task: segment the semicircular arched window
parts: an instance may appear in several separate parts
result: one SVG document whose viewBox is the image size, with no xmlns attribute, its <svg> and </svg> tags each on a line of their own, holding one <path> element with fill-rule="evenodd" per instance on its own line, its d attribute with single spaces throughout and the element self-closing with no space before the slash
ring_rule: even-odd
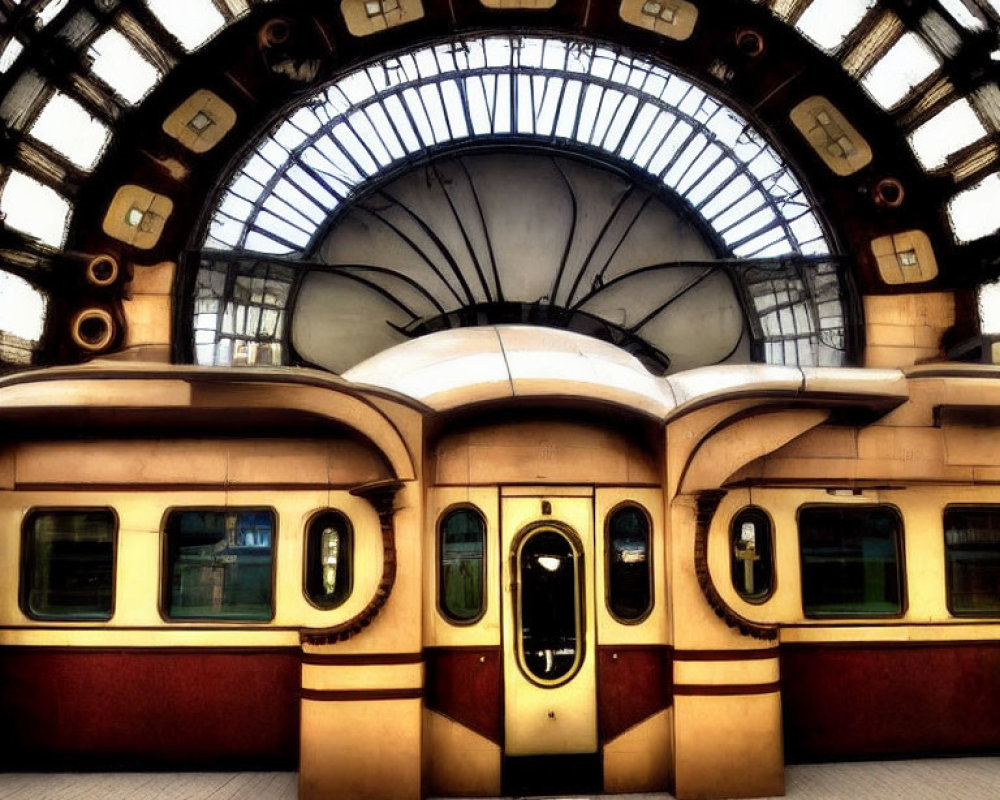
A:
<svg viewBox="0 0 1000 800">
<path fill-rule="evenodd" d="M 196 363 L 241 366 L 303 363 L 341 373 L 397 343 L 448 328 L 514 323 L 567 329 L 615 343 L 659 374 L 724 362 L 838 366 L 853 360 L 858 340 L 849 310 L 851 293 L 816 210 L 798 177 L 760 130 L 726 103 L 664 66 L 617 47 L 551 36 L 497 35 L 455 39 L 384 57 L 340 78 L 293 109 L 265 135 L 223 186 L 202 235 L 197 276 L 189 298 L 191 355 Z"/>
<path fill-rule="evenodd" d="M 461 507 L 448 512 L 439 522 L 438 604 L 442 615 L 451 622 L 458 624 L 469 624 L 479 619 L 485 611 L 485 552 L 486 526 L 482 514 L 470 507 Z"/>
<path fill-rule="evenodd" d="M 768 515 L 762 509 L 755 507 L 746 507 L 733 518 L 730 529 L 731 573 L 733 586 L 740 597 L 747 602 L 758 603 L 766 601 L 774 591 L 774 569 L 772 524 Z"/>
<path fill-rule="evenodd" d="M 642 509 L 634 505 L 625 505 L 614 510 L 608 518 L 606 534 L 606 587 L 608 608 L 614 617 L 623 623 L 636 623 L 646 618 L 652 608 L 653 598 L 653 571 L 651 555 L 651 535 L 649 518 Z"/>
</svg>

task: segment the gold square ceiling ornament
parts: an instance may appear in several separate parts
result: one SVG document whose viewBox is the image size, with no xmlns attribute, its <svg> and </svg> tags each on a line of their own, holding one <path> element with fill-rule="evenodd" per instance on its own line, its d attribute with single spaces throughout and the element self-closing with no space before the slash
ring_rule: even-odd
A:
<svg viewBox="0 0 1000 800">
<path fill-rule="evenodd" d="M 829 168 L 838 176 L 848 176 L 868 165 L 872 160 L 872 151 L 867 142 L 834 105 L 826 97 L 816 95 L 808 98 L 794 107 L 789 114 L 791 121 Z"/>
<path fill-rule="evenodd" d="M 102 229 L 109 236 L 140 249 L 149 249 L 155 246 L 174 207 L 173 201 L 169 198 L 134 184 L 127 184 L 120 187 L 112 200 L 103 222 Z"/>
<path fill-rule="evenodd" d="M 919 230 L 911 230 L 891 235 L 880 237 L 871 241 L 871 250 L 878 264 L 880 275 L 885 283 L 891 285 L 926 282 L 935 278 L 938 273 L 938 267 L 932 245 L 927 234 Z"/>
<path fill-rule="evenodd" d="M 627 23 L 644 28 L 665 37 L 679 41 L 687 40 L 692 35 L 698 15 L 698 7 L 685 0 L 622 0 L 619 11 L 621 19 Z"/>
<path fill-rule="evenodd" d="M 341 0 L 341 11 L 349 32 L 354 36 L 361 37 L 413 22 L 425 16 L 421 0 Z"/>
<path fill-rule="evenodd" d="M 527 9 L 544 10 L 553 8 L 556 4 L 556 0 L 480 0 L 483 6 L 493 9 Z"/>
<path fill-rule="evenodd" d="M 189 149 L 196 153 L 204 153 L 214 147 L 234 126 L 237 116 L 235 110 L 217 95 L 211 91 L 202 89 L 195 92 L 168 116 L 162 126 L 163 131 Z"/>
</svg>

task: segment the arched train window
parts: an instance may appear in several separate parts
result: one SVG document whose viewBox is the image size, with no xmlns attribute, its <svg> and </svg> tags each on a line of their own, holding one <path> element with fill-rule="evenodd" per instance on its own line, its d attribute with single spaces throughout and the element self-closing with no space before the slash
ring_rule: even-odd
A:
<svg viewBox="0 0 1000 800">
<path fill-rule="evenodd" d="M 443 616 L 453 623 L 471 623 L 480 618 L 485 609 L 484 573 L 485 559 L 485 521 L 479 512 L 472 508 L 464 507 L 452 510 L 441 519 L 438 529 L 439 533 L 439 608 Z"/>
<path fill-rule="evenodd" d="M 639 622 L 647 616 L 652 606 L 652 563 L 650 555 L 650 525 L 648 516 L 639 506 L 625 505 L 614 510 L 608 518 L 606 552 L 607 602 L 610 613 L 621 622 L 630 623 Z"/>
<path fill-rule="evenodd" d="M 344 514 L 336 511 L 327 511 L 316 517 L 309 526 L 306 543 L 306 569 L 305 588 L 308 599 L 315 605 L 324 609 L 332 609 L 342 604 L 350 596 L 353 586 L 353 532 L 350 522 Z"/>
<path fill-rule="evenodd" d="M 741 510 L 733 519 L 730 532 L 731 574 L 734 588 L 743 600 L 756 603 L 764 602 L 771 596 L 774 586 L 774 570 L 772 525 L 769 517 L 761 508 L 748 507 Z"/>
</svg>

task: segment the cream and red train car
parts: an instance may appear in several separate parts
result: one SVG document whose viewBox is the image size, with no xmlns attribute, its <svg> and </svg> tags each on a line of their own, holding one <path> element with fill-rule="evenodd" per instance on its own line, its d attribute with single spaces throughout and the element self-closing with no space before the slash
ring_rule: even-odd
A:
<svg viewBox="0 0 1000 800">
<path fill-rule="evenodd" d="M 782 794 L 786 761 L 994 751 L 1000 746 L 1000 591 L 1000 455 L 993 443 L 1000 418 L 1000 372 L 991 367 L 944 365 L 885 370 L 714 367 L 658 379 L 612 346 L 564 332 L 512 326 L 437 334 L 383 353 L 340 378 L 310 370 L 218 369 L 102 362 L 6 377 L 0 385 L 0 520 L 0 739 L 5 769 L 206 768 L 241 765 L 299 768 L 301 798 L 409 798 L 531 792 L 668 790 L 683 798 Z"/>
</svg>

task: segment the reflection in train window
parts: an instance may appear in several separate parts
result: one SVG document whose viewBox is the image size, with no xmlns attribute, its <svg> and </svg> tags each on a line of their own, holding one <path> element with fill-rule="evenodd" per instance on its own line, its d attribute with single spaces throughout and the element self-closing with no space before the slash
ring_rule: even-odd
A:
<svg viewBox="0 0 1000 800">
<path fill-rule="evenodd" d="M 807 617 L 856 616 L 889 616 L 902 614 L 901 536 L 902 526 L 898 512 L 887 506 L 843 507 L 841 506 L 805 507 L 799 513 L 799 531 L 801 554 L 803 611 Z"/>
<path fill-rule="evenodd" d="M 35 511 L 27 517 L 24 527 L 24 553 L 21 592 L 23 611 L 35 619 L 107 620 L 111 618 L 113 608 L 115 515 L 110 509 L 69 510 Z"/>
<path fill-rule="evenodd" d="M 350 596 L 353 586 L 353 534 L 349 520 L 340 512 L 328 511 L 315 518 L 309 526 L 306 543 L 306 570 L 305 587 L 307 596 L 312 603 L 323 609 L 330 609 L 339 606 Z"/>
<path fill-rule="evenodd" d="M 945 559 L 948 610 L 955 616 L 1000 616 L 1000 507 L 948 507 L 944 513 Z"/>
<path fill-rule="evenodd" d="M 731 574 L 733 586 L 742 599 L 751 602 L 762 602 L 769 598 L 773 590 L 774 569 L 771 521 L 761 508 L 749 507 L 742 510 L 733 519 L 730 530 Z"/>
<path fill-rule="evenodd" d="M 648 517 L 641 508 L 633 505 L 625 505 L 613 511 L 607 522 L 607 603 L 611 614 L 621 622 L 634 623 L 644 619 L 652 608 L 652 564 L 650 554 L 650 526 Z"/>
<path fill-rule="evenodd" d="M 275 516 L 270 509 L 249 508 L 217 510 L 177 510 L 170 512 L 166 520 L 164 614 L 168 619 L 222 619 L 240 621 L 265 621 L 273 618 L 273 584 L 272 577 Z"/>
<path fill-rule="evenodd" d="M 516 557 L 518 596 L 519 658 L 521 666 L 532 679 L 544 685 L 554 685 L 570 679 L 582 661 L 582 625 L 579 551 L 564 533 L 555 529 L 542 528 L 523 538 Z"/>
<path fill-rule="evenodd" d="M 482 517 L 476 510 L 469 508 L 460 508 L 447 513 L 439 524 L 439 605 L 442 615 L 454 623 L 470 623 L 480 618 L 485 609 L 484 577 L 485 523 Z"/>
</svg>

